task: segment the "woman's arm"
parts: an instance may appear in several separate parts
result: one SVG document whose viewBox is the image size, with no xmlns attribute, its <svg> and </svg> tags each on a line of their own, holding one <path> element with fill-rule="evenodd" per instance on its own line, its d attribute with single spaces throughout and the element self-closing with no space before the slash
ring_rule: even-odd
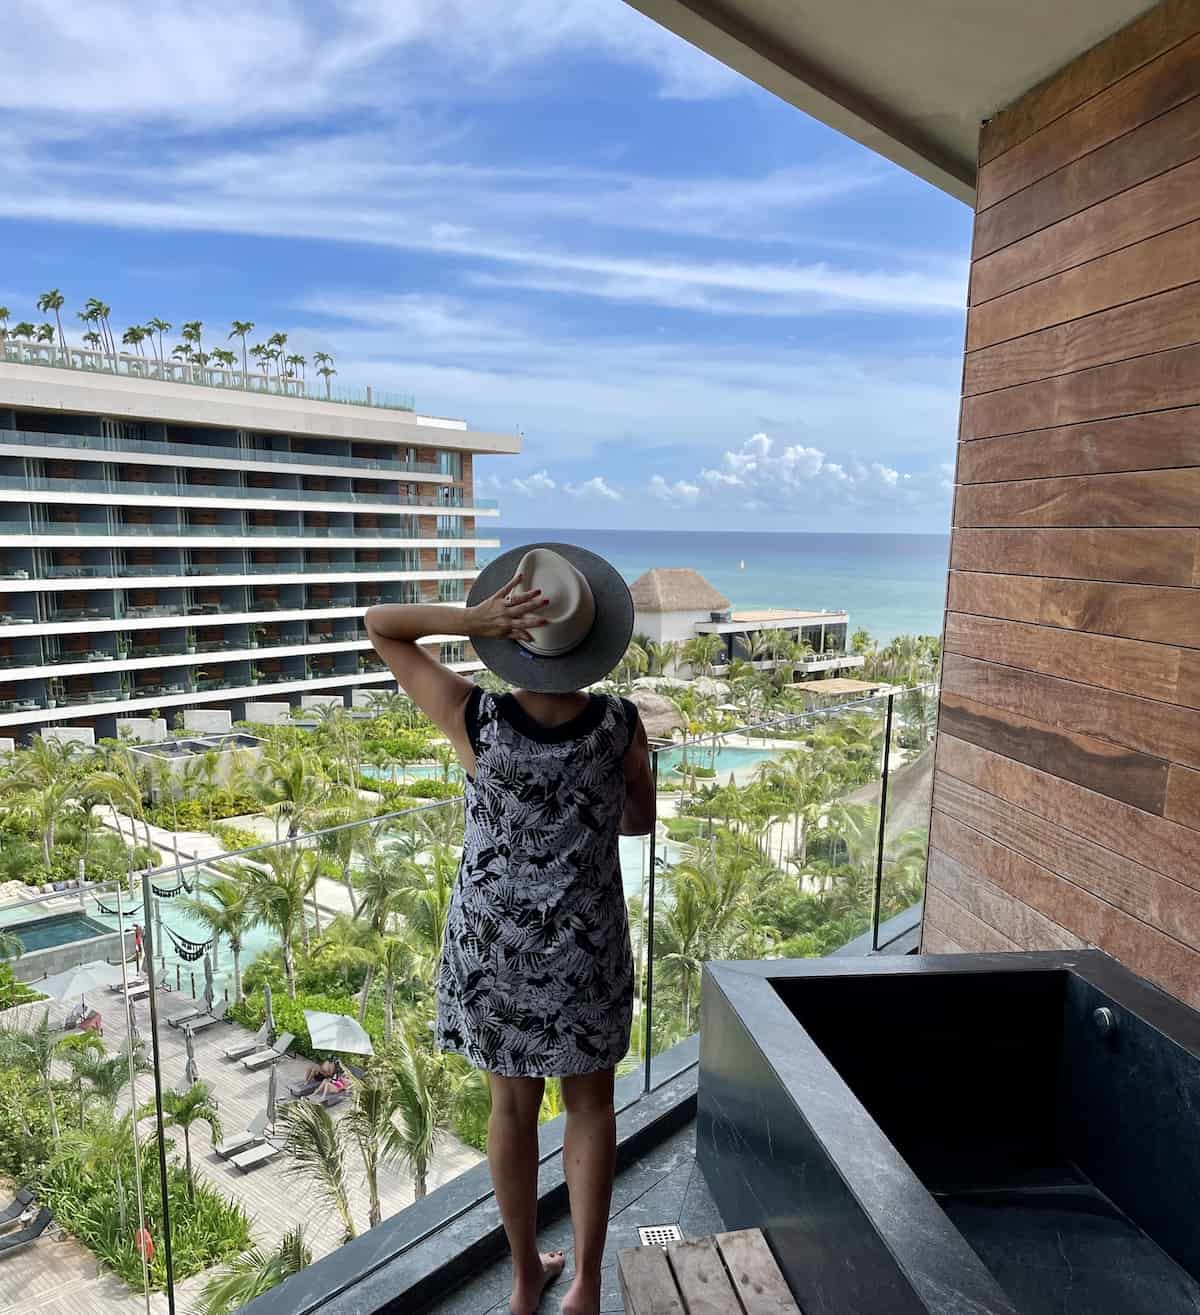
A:
<svg viewBox="0 0 1200 1315">
<path fill-rule="evenodd" d="M 538 591 L 518 592 L 519 575 L 495 594 L 474 607 L 462 608 L 434 605 L 377 605 L 366 610 L 365 625 L 373 646 L 414 702 L 458 747 L 463 735 L 463 712 L 473 684 L 444 666 L 419 646 L 419 642 L 433 634 L 530 639 L 530 628 L 546 623 L 532 614 L 549 602 Z"/>
<path fill-rule="evenodd" d="M 655 822 L 656 800 L 646 732 L 640 716 L 638 716 L 631 743 L 624 760 L 624 769 L 626 785 L 626 798 L 619 831 L 623 835 L 644 835 L 650 832 Z"/>
</svg>

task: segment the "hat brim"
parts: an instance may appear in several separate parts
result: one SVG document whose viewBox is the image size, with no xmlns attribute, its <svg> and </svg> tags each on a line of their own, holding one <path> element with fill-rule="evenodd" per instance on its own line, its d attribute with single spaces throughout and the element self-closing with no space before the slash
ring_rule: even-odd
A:
<svg viewBox="0 0 1200 1315">
<path fill-rule="evenodd" d="M 541 542 L 521 545 L 500 555 L 483 569 L 470 590 L 466 605 L 474 606 L 497 592 L 512 578 L 525 554 L 535 548 L 550 549 L 564 557 L 586 577 L 595 601 L 595 617 L 591 630 L 579 645 L 563 655 L 551 657 L 536 656 L 512 639 L 473 637 L 471 643 L 480 660 L 498 676 L 514 686 L 535 692 L 564 693 L 584 688 L 606 677 L 624 656 L 633 632 L 634 606 L 627 583 L 605 559 L 585 549 L 563 543 Z"/>
</svg>

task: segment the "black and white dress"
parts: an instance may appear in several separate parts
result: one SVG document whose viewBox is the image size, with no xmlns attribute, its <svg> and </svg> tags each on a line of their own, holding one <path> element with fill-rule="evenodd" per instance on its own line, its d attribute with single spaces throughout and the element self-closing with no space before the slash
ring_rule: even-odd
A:
<svg viewBox="0 0 1200 1315">
<path fill-rule="evenodd" d="M 437 1039 L 441 1049 L 461 1053 L 476 1067 L 506 1077 L 543 1077 L 583 1074 L 615 1067 L 628 1051 L 633 1004 L 633 964 L 619 859 L 619 823 L 625 800 L 623 762 L 636 726 L 637 708 L 618 698 L 591 696 L 585 710 L 562 726 L 546 729 L 527 715 L 513 695 L 497 697 L 476 689 L 467 704 L 467 731 L 476 756 L 476 774 L 466 785 L 464 856 L 448 912 L 438 983 Z"/>
</svg>

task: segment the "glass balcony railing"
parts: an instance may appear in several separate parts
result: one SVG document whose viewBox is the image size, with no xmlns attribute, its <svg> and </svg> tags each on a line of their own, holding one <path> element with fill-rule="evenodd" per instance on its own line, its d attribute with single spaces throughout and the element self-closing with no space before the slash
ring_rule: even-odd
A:
<svg viewBox="0 0 1200 1315">
<path fill-rule="evenodd" d="M 266 526 L 212 525 L 175 525 L 132 523 L 110 525 L 106 522 L 44 521 L 32 527 L 29 522 L 0 521 L 0 535 L 44 536 L 48 538 L 65 537 L 124 537 L 173 539 L 178 537 L 208 539 L 215 537 L 242 538 L 249 537 L 279 539 L 343 539 L 351 541 L 382 539 L 414 539 L 412 532 L 375 527 L 342 526 L 338 527 L 308 527 L 293 525 Z M 472 531 L 458 536 L 464 539 L 482 538 L 479 532 Z"/>
<path fill-rule="evenodd" d="M 0 363 L 4 362 L 106 374 L 228 391 L 268 394 L 313 402 L 327 402 L 409 412 L 415 410 L 412 396 L 375 390 L 371 387 L 358 388 L 287 378 L 280 380 L 269 374 L 220 368 L 122 353 L 113 354 L 71 346 L 64 351 L 55 345 L 26 342 L 11 337 L 0 342 Z"/>
<path fill-rule="evenodd" d="M 383 460 L 302 452 L 284 452 L 254 448 L 134 439 L 119 439 L 95 435 L 46 433 L 0 429 L 0 446 L 6 443 L 77 450 L 150 455 L 159 454 L 174 458 L 192 457 L 205 460 L 231 461 L 236 460 L 292 465 L 312 465 L 351 470 L 376 470 L 401 474 L 442 474 L 439 464 L 434 462 Z"/>
<path fill-rule="evenodd" d="M 108 479 L 58 478 L 42 476 L 0 476 L 0 488 L 53 494 L 102 493 L 120 496 L 140 496 L 159 495 L 179 498 L 253 501 L 261 503 L 275 501 L 341 503 L 370 508 L 373 514 L 386 514 L 394 508 L 418 506 L 449 515 L 471 515 L 470 511 L 457 490 L 452 500 L 397 493 L 335 492 L 294 488 L 266 488 L 180 482 L 128 481 Z M 495 505 L 479 503 L 472 506 Z"/>
<path fill-rule="evenodd" d="M 417 1198 L 482 1160 L 488 1107 L 486 1084 L 463 1061 L 435 1051 L 431 1032 L 446 906 L 457 875 L 464 825 L 460 768 L 418 729 L 407 702 L 383 687 L 348 715 L 308 708 L 279 747 L 247 741 L 227 755 L 228 806 L 240 810 L 235 834 L 204 812 L 219 796 L 196 785 L 203 747 L 179 743 L 177 775 L 165 775 L 136 826 L 111 831 L 83 856 L 85 875 L 109 879 L 87 888 L 50 889 L 0 909 L 5 929 L 70 911 L 126 980 L 152 975 L 128 994 L 98 987 L 85 1002 L 102 1016 L 104 1046 L 118 1056 L 133 1028 L 149 1077 L 118 1096 L 124 1124 L 84 1101 L 82 1119 L 106 1126 L 131 1181 L 138 1135 L 144 1186 L 167 1177 L 168 1211 L 151 1191 L 142 1206 L 127 1192 L 131 1232 L 143 1225 L 154 1243 L 155 1264 L 145 1270 L 102 1213 L 91 1217 L 65 1193 L 62 1223 L 134 1292 L 185 1284 L 189 1305 L 255 1245 L 270 1254 L 297 1227 L 319 1267 L 349 1236 L 382 1226 Z M 672 741 L 652 741 L 657 817 L 650 834 L 620 840 L 621 875 L 635 964 L 634 1025 L 623 1071 L 637 1074 L 635 1102 L 668 1075 L 657 1057 L 698 1031 L 701 969 L 711 959 L 816 956 L 881 947 L 918 916 L 927 850 L 936 690 L 928 686 L 795 715 L 770 715 L 744 702 L 691 709 Z M 158 1134 L 145 1097 L 153 1081 L 201 1110 L 190 1131 L 190 1160 L 177 1126 Z M 414 1116 L 402 1103 L 414 1073 L 430 1099 L 419 1108 L 424 1132 L 406 1158 L 376 1154 L 394 1123 Z M 225 853 L 202 861 L 175 854 L 174 835 L 202 823 L 223 836 Z M 27 1152 L 61 1168 L 76 1141 L 45 1134 Z M 281 795 L 252 814 L 241 791 L 251 782 L 274 782 Z M 341 1060 L 337 1082 L 309 1076 L 311 1063 L 334 1050 Z M 425 1205 L 423 1232 L 441 1227 L 462 1205 Z M 303 674 L 255 669 L 260 685 L 301 683 Z M 341 1040 L 323 1040 L 320 1015 L 333 1015 Z M 81 1002 L 46 1005 L 56 1026 Z M 36 1084 L 13 1084 L 14 1099 L 36 1100 Z M 30 872 L 43 862 L 36 836 L 27 843 Z M 370 1252 L 373 1265 L 388 1253 L 386 1230 Z M 556 1113 L 559 1091 L 550 1083 L 544 1114 Z M 347 1113 L 384 1110 L 384 1118 L 346 1120 Z M 346 675 L 313 672 L 313 681 L 346 680 Z M 144 954 L 135 945 L 133 924 L 144 929 Z M 317 1189 L 331 1209 L 310 1208 Z M 331 1153 L 313 1156 L 314 1136 Z M 62 871 L 78 871 L 74 849 Z M 106 1296 L 88 1306 L 104 1315 Z"/>
</svg>

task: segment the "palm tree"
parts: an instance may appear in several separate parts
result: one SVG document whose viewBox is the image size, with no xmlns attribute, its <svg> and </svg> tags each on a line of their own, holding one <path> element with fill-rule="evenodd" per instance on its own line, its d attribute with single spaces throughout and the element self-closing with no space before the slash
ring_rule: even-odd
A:
<svg viewBox="0 0 1200 1315">
<path fill-rule="evenodd" d="M 172 356 L 177 359 L 185 363 L 190 363 L 193 359 L 193 353 L 190 347 L 185 344 L 177 344 L 172 351 Z"/>
<path fill-rule="evenodd" d="M 255 326 L 253 322 L 236 320 L 232 322 L 230 333 L 226 336 L 228 341 L 238 336 L 241 340 L 242 350 L 243 380 L 248 372 L 247 357 L 247 347 L 246 343 L 247 335 L 254 331 Z"/>
<path fill-rule="evenodd" d="M 327 829 L 319 836 L 318 845 L 321 851 L 340 874 L 348 895 L 352 912 L 357 916 L 358 904 L 352 869 L 354 855 L 371 840 L 367 827 L 352 824 L 370 818 L 371 811 L 367 804 L 355 794 L 344 801 L 324 810 L 322 814 L 322 822 Z"/>
<path fill-rule="evenodd" d="M 298 354 L 291 354 L 286 357 L 286 362 L 292 369 L 293 378 L 297 369 L 300 373 L 301 387 L 300 391 L 304 392 L 304 377 L 303 372 L 307 362 L 306 358 L 302 355 Z"/>
<path fill-rule="evenodd" d="M 228 939 L 232 953 L 235 1003 L 242 1001 L 242 988 L 240 960 L 245 937 L 258 920 L 258 911 L 252 902 L 249 890 L 237 881 L 226 876 L 208 881 L 196 897 L 186 897 L 181 900 L 182 907 L 204 926 L 214 939 L 214 962 L 216 948 L 222 936 Z"/>
<path fill-rule="evenodd" d="M 314 362 L 320 364 L 317 373 L 325 379 L 327 400 L 331 400 L 331 379 L 338 373 L 333 366 L 333 359 L 329 354 L 317 351 L 314 355 Z"/>
<path fill-rule="evenodd" d="M 10 315 L 10 309 L 6 306 L 0 305 L 0 342 L 5 341 L 8 335 L 8 322 Z"/>
<path fill-rule="evenodd" d="M 250 355 L 254 357 L 259 368 L 263 374 L 269 374 L 268 359 L 269 361 L 269 350 L 264 344 L 256 344 L 250 348 Z"/>
<path fill-rule="evenodd" d="M 36 333 L 36 326 L 30 322 L 26 321 L 21 321 L 13 328 L 11 336 L 15 338 L 22 337 L 26 338 L 32 341 Z"/>
<path fill-rule="evenodd" d="M 225 349 L 214 349 L 211 355 L 212 359 L 218 362 L 224 369 L 231 370 L 236 362 L 236 356 L 231 350 Z"/>
<path fill-rule="evenodd" d="M 133 325 L 126 329 L 123 334 L 122 343 L 136 349 L 140 355 L 145 355 L 143 344 L 148 335 L 145 327 Z"/>
<path fill-rule="evenodd" d="M 92 350 L 99 351 L 102 346 L 102 340 L 100 334 L 94 331 L 90 331 L 82 335 L 82 341 L 89 346 Z"/>
<path fill-rule="evenodd" d="M 51 1168 L 66 1167 L 92 1181 L 103 1175 L 111 1174 L 117 1197 L 117 1221 L 121 1236 L 126 1236 L 128 1228 L 128 1207 L 122 1167 L 135 1145 L 133 1122 L 128 1111 L 118 1118 L 112 1105 L 98 1104 L 83 1128 L 65 1130 L 50 1162 Z"/>
<path fill-rule="evenodd" d="M 202 321 L 185 322 L 181 328 L 181 336 L 184 342 L 194 346 L 194 350 L 197 355 L 202 351 Z"/>
<path fill-rule="evenodd" d="M 47 322 L 38 326 L 36 332 L 36 338 L 38 342 L 54 344 L 56 336 L 55 326 Z"/>
<path fill-rule="evenodd" d="M 643 647 L 649 661 L 649 675 L 667 675 L 669 670 L 677 663 L 680 645 L 675 641 L 663 641 L 659 644 L 649 640 Z"/>
<path fill-rule="evenodd" d="M 19 959 L 24 952 L 24 944 L 17 934 L 6 929 L 0 927 L 0 961 Z"/>
<path fill-rule="evenodd" d="M 250 768 L 238 772 L 239 785 L 261 804 L 264 812 L 275 819 L 278 840 L 280 819 L 288 818 L 287 838 L 291 840 L 314 824 L 321 812 L 334 802 L 329 781 L 325 775 L 319 756 L 311 749 L 270 746 Z"/>
<path fill-rule="evenodd" d="M 68 741 L 48 740 L 39 736 L 18 757 L 7 779 L 4 792 L 14 798 L 13 811 L 41 833 L 43 861 L 49 866 L 55 843 L 57 826 L 62 819 L 65 807 L 80 781 L 79 746 Z"/>
<path fill-rule="evenodd" d="M 355 1082 L 355 1096 L 353 1108 L 342 1119 L 342 1130 L 356 1145 L 362 1160 L 368 1193 L 369 1211 L 368 1228 L 375 1228 L 383 1220 L 378 1179 L 379 1167 L 391 1160 L 401 1159 L 400 1138 L 393 1120 L 397 1105 L 397 1095 L 379 1072 L 373 1072 L 364 1080 Z"/>
<path fill-rule="evenodd" d="M 267 341 L 268 348 L 271 349 L 271 357 L 276 363 L 277 378 L 282 392 L 284 388 L 282 370 L 282 366 L 288 335 L 282 331 L 271 334 Z"/>
<path fill-rule="evenodd" d="M 66 1038 L 58 1028 L 50 1025 L 48 1009 L 44 1009 L 39 1022 L 25 1029 L 19 1023 L 0 1026 L 0 1064 L 21 1069 L 36 1075 L 41 1084 L 49 1116 L 52 1136 L 57 1146 L 60 1136 L 60 1130 L 52 1081 L 52 1069 L 54 1060 Z"/>
<path fill-rule="evenodd" d="M 163 335 L 171 330 L 172 324 L 160 318 L 156 317 L 148 321 L 146 327 L 152 336 L 157 334 L 157 355 L 161 366 L 164 362 Z"/>
<path fill-rule="evenodd" d="M 372 846 L 363 869 L 356 877 L 354 883 L 359 895 L 356 917 L 365 919 L 376 947 L 385 933 L 389 931 L 401 904 L 409 879 L 407 862 L 394 847 L 382 848 Z M 378 961 L 378 948 L 369 961 L 360 999 L 359 1021 L 365 1020 L 370 990 Z"/>
<path fill-rule="evenodd" d="M 128 1051 L 110 1055 L 104 1051 L 103 1044 L 94 1034 L 85 1034 L 81 1037 L 70 1037 L 71 1042 L 85 1040 L 90 1044 L 62 1048 L 63 1057 L 71 1069 L 78 1091 L 80 1127 L 84 1127 L 85 1101 L 88 1096 L 107 1109 L 114 1109 L 121 1093 L 130 1081 Z M 140 1048 L 133 1055 L 135 1072 L 150 1072 L 150 1066 Z"/>
<path fill-rule="evenodd" d="M 207 1281 L 192 1315 L 233 1315 L 255 1298 L 270 1290 L 311 1263 L 313 1253 L 304 1243 L 303 1226 L 299 1225 L 283 1236 L 276 1248 L 268 1252 L 255 1248 L 241 1255 Z"/>
<path fill-rule="evenodd" d="M 711 675 L 712 670 L 724 650 L 721 636 L 714 634 L 700 634 L 683 644 L 681 655 L 684 662 L 703 675 Z"/>
<path fill-rule="evenodd" d="M 423 1035 L 423 1023 L 412 1018 L 397 1033 L 386 1055 L 386 1077 L 395 1096 L 394 1124 L 399 1128 L 395 1144 L 396 1157 L 408 1167 L 412 1175 L 415 1200 L 423 1199 L 427 1192 L 429 1166 L 440 1142 L 451 1128 L 458 1091 L 446 1056 L 437 1053 Z"/>
<path fill-rule="evenodd" d="M 185 1148 L 185 1170 L 189 1199 L 195 1200 L 194 1175 L 190 1146 L 190 1131 L 195 1123 L 202 1122 L 208 1125 L 212 1142 L 215 1146 L 222 1136 L 221 1120 L 208 1083 L 200 1081 L 195 1083 L 184 1092 L 165 1088 L 162 1093 L 163 1115 L 162 1128 L 178 1127 L 183 1133 Z M 155 1112 L 155 1105 L 149 1101 L 139 1113 L 139 1118 Z"/>
<path fill-rule="evenodd" d="M 256 920 L 266 924 L 278 937 L 287 986 L 288 997 L 295 999 L 296 992 L 294 941 L 297 930 L 307 935 L 304 913 L 305 902 L 319 872 L 320 854 L 316 851 L 287 846 L 267 850 L 256 860 L 266 867 L 248 870 L 248 899 Z"/>
<path fill-rule="evenodd" d="M 37 308 L 44 313 L 51 311 L 55 312 L 57 327 L 58 338 L 64 353 L 67 346 L 61 320 L 61 310 L 65 303 L 65 299 L 58 289 L 53 289 L 40 295 L 37 301 Z"/>
<path fill-rule="evenodd" d="M 99 325 L 104 343 L 104 347 L 115 359 L 116 353 L 115 342 L 112 337 L 109 319 L 112 308 L 95 298 L 90 298 L 85 304 L 83 311 L 79 312 L 79 318 L 85 322 Z"/>
<path fill-rule="evenodd" d="M 325 1107 L 301 1099 L 286 1106 L 282 1115 L 286 1130 L 285 1147 L 289 1156 L 286 1173 L 310 1179 L 324 1198 L 337 1212 L 343 1223 L 344 1240 L 349 1241 L 357 1236 L 350 1206 L 344 1143 L 348 1135 L 332 1118 Z"/>
</svg>

